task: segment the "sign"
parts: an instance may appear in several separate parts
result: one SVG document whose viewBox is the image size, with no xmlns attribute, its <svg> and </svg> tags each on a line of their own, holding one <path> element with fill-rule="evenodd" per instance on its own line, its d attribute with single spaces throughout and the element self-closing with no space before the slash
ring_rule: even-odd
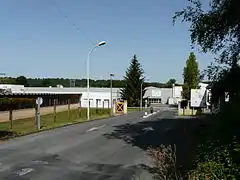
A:
<svg viewBox="0 0 240 180">
<path fill-rule="evenodd" d="M 117 102 L 116 105 L 116 112 L 119 113 L 123 113 L 124 111 L 124 102 Z"/>
<path fill-rule="evenodd" d="M 38 97 L 36 100 L 36 104 L 40 103 L 38 104 L 42 105 L 43 101 L 43 98 L 42 97 Z"/>
<path fill-rule="evenodd" d="M 229 102 L 229 93 L 227 92 L 225 92 L 225 102 Z"/>
<path fill-rule="evenodd" d="M 203 89 L 191 89 L 191 107 L 204 107 L 206 104 L 204 98 L 205 100 L 205 90 Z"/>
</svg>

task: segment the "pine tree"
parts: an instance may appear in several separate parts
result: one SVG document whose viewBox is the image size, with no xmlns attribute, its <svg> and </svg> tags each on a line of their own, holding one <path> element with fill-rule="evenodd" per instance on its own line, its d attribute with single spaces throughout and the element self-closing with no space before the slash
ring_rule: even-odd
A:
<svg viewBox="0 0 240 180">
<path fill-rule="evenodd" d="M 187 61 L 186 62 L 186 66 L 184 68 L 183 76 L 184 80 L 183 91 L 183 98 L 187 99 L 188 100 L 190 99 L 190 95 L 191 89 L 194 89 L 198 87 L 199 82 L 200 78 L 199 80 L 200 73 L 199 72 L 198 63 L 195 56 L 193 52 L 191 52 Z"/>
<path fill-rule="evenodd" d="M 144 78 L 142 77 L 144 72 L 138 60 L 136 55 L 134 55 L 132 59 L 129 67 L 126 72 L 126 73 L 125 77 L 124 75 L 125 87 L 121 89 L 121 98 L 128 101 L 128 106 L 132 106 L 136 107 L 139 106 L 141 97 L 141 84 L 143 84 L 143 91 L 142 95 L 144 95 L 145 91 L 144 90 Z"/>
</svg>

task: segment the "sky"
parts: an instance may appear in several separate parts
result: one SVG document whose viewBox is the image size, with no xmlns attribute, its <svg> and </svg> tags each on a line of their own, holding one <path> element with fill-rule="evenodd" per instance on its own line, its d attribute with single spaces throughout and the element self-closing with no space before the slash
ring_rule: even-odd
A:
<svg viewBox="0 0 240 180">
<path fill-rule="evenodd" d="M 115 73 L 115 79 L 122 79 L 133 55 L 136 54 L 144 70 L 146 79 L 157 82 L 165 82 L 171 78 L 175 78 L 178 82 L 182 82 L 182 71 L 191 50 L 190 39 L 187 25 L 178 21 L 174 27 L 171 19 L 175 12 L 185 7 L 187 0 L 123 0 L 119 1 L 113 0 L 23 0 L 0 0 L 0 20 L 1 24 L 0 33 L 0 72 L 4 73 L 8 76 L 20 76 L 45 78 L 49 77 L 78 78 L 86 78 L 86 63 L 89 51 L 97 43 L 103 40 L 107 42 L 106 46 L 99 47 L 90 55 L 90 77 L 94 79 L 108 79 L 110 73 Z M 212 59 L 212 55 L 199 53 L 197 49 L 194 49 L 201 70 L 207 67 Z"/>
</svg>

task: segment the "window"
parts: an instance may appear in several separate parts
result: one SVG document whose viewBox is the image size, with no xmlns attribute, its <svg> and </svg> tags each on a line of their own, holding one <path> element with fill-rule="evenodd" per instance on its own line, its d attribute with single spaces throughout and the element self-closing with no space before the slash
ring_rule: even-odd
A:
<svg viewBox="0 0 240 180">
<path fill-rule="evenodd" d="M 101 104 L 101 99 L 96 99 L 96 103 L 99 107 Z"/>
</svg>

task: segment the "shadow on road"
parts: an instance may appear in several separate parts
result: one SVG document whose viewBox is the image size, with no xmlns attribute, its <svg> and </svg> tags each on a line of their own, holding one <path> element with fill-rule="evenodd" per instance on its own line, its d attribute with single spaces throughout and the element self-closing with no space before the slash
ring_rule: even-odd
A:
<svg viewBox="0 0 240 180">
<path fill-rule="evenodd" d="M 183 166 L 187 168 L 191 166 L 195 156 L 195 150 L 198 142 L 197 133 L 202 127 L 201 125 L 202 121 L 197 118 L 178 118 L 160 119 L 150 121 L 141 122 L 134 124 L 126 124 L 114 127 L 117 128 L 113 132 L 103 135 L 107 138 L 112 139 L 112 138 L 121 139 L 128 143 L 140 148 L 146 151 L 150 147 L 154 148 L 163 145 L 175 145 L 176 147 L 177 162 L 177 166 Z"/>
</svg>

